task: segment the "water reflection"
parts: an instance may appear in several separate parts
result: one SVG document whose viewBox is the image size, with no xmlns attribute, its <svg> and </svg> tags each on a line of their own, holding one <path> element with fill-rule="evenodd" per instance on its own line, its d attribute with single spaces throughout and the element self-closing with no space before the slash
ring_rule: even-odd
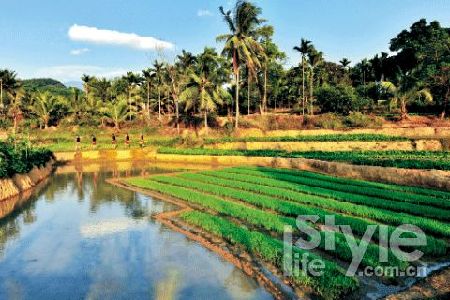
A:
<svg viewBox="0 0 450 300">
<path fill-rule="evenodd" d="M 81 168 L 74 172 L 60 171 L 33 194 L 7 203 L 0 203 L 0 292 L 0 299 L 82 299 L 142 299 L 270 299 L 270 295 L 240 271 L 197 244 L 153 221 L 149 215 L 175 209 L 171 204 L 154 200 L 144 195 L 115 187 L 104 182 L 106 178 L 165 172 L 161 168 L 124 170 L 118 169 Z"/>
</svg>

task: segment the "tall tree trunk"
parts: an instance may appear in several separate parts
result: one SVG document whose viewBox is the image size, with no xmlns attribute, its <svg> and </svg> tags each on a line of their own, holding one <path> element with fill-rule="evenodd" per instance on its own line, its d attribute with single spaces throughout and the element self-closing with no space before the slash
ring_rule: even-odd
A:
<svg viewBox="0 0 450 300">
<path fill-rule="evenodd" d="M 305 99 L 305 59 L 303 55 L 302 56 L 302 113 L 304 117 L 305 115 L 305 104 L 306 106 Z"/>
<path fill-rule="evenodd" d="M 249 117 L 250 113 L 250 86 L 251 82 L 250 75 L 248 74 L 247 91 L 247 114 Z"/>
<path fill-rule="evenodd" d="M 313 96 L 314 80 L 314 72 L 312 68 L 311 70 L 310 87 L 310 94 L 309 98 L 310 104 L 310 115 L 312 115 L 314 114 L 313 107 Z"/>
<path fill-rule="evenodd" d="M 161 95 L 160 88 L 158 85 L 158 118 L 160 122 L 161 120 Z"/>
<path fill-rule="evenodd" d="M 4 104 L 3 101 L 3 79 L 0 79 L 0 111 L 1 109 L 0 113 L 3 113 Z"/>
<path fill-rule="evenodd" d="M 407 105 L 405 100 L 404 99 L 400 99 L 400 108 L 401 116 L 401 120 L 404 120 L 408 118 Z"/>
<path fill-rule="evenodd" d="M 149 118 L 150 116 L 150 81 L 148 81 L 147 84 L 147 111 Z"/>
<path fill-rule="evenodd" d="M 235 121 L 235 127 L 238 128 L 239 126 L 239 88 L 239 69 L 238 67 L 235 76 L 235 82 L 236 86 L 235 93 L 235 116 L 236 114 Z"/>
<path fill-rule="evenodd" d="M 179 117 L 179 106 L 178 97 L 175 101 L 176 118 L 176 122 L 177 134 L 180 134 Z"/>
<path fill-rule="evenodd" d="M 264 114 L 267 110 L 267 75 L 267 66 L 266 64 L 264 71 L 264 81 L 263 94 L 262 105 L 261 114 Z"/>
<path fill-rule="evenodd" d="M 441 114 L 441 119 L 444 119 L 445 118 L 448 105 L 448 102 L 450 94 L 450 87 L 447 87 L 447 91 L 444 99 L 444 105 L 443 110 Z"/>
<path fill-rule="evenodd" d="M 204 110 L 204 125 L 205 131 L 207 134 L 208 130 L 207 115 L 207 110 Z"/>
</svg>

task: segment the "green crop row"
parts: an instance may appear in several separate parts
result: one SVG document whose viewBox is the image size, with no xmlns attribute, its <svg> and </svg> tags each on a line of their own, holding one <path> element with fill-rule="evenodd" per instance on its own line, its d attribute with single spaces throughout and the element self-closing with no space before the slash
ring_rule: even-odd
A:
<svg viewBox="0 0 450 300">
<path fill-rule="evenodd" d="M 192 149 L 170 148 L 159 148 L 157 153 L 166 154 L 189 155 L 233 156 L 275 157 L 296 158 L 302 158 L 332 161 L 346 162 L 358 165 L 367 165 L 374 166 L 393 167 L 411 169 L 427 169 L 450 170 L 450 152 L 441 151 L 439 152 L 417 151 L 364 151 L 358 152 L 354 151 L 328 152 L 315 151 L 305 152 L 290 152 L 282 150 L 238 150 L 208 149 L 196 148 Z"/>
<path fill-rule="evenodd" d="M 266 204 L 266 207 L 279 212 L 294 216 L 303 215 L 314 215 L 319 217 L 319 222 L 324 224 L 325 216 L 333 215 L 337 225 L 349 225 L 354 233 L 362 237 L 369 226 L 379 225 L 379 224 L 366 220 L 349 216 L 337 215 L 329 211 L 318 208 L 299 205 L 288 202 L 288 204 L 283 210 L 283 201 L 279 199 L 270 199 L 270 203 Z M 296 199 L 299 195 L 292 191 L 283 189 L 239 181 L 239 177 L 231 180 L 220 178 L 211 174 L 188 173 L 184 173 L 177 176 L 194 181 L 196 181 L 224 186 L 252 192 L 267 196 L 271 196 L 288 200 Z M 447 245 L 445 241 L 435 238 L 431 236 L 427 236 L 427 244 L 417 248 L 428 255 L 437 256 L 445 255 L 447 250 Z M 388 226 L 388 237 L 390 237 L 396 227 Z M 377 230 L 374 234 L 373 238 L 379 241 L 379 231 Z M 404 237 L 414 237 L 414 234 L 410 234 Z"/>
<path fill-rule="evenodd" d="M 167 184 L 186 188 L 193 189 L 222 197 L 227 197 L 246 202 L 256 206 L 293 216 L 298 216 L 299 211 L 302 211 L 302 207 L 297 204 L 283 201 L 278 201 L 274 198 L 260 195 L 240 190 L 189 180 L 178 177 L 168 176 L 152 176 L 152 180 Z M 337 248 L 333 251 L 325 249 L 325 244 L 321 244 L 321 248 L 342 260 L 352 262 L 352 252 L 347 243 L 344 234 L 340 233 L 335 233 L 336 239 L 336 244 Z M 368 246 L 367 251 L 363 258 L 362 263 L 365 266 L 370 266 L 375 267 L 381 264 L 377 261 L 380 249 L 377 245 L 365 242 Z M 399 260 L 390 252 L 389 257 L 388 265 L 399 267 L 403 269 L 407 267 L 407 263 Z M 326 238 L 324 232 L 321 232 L 322 237 L 321 241 L 324 242 Z M 253 224 L 257 226 L 262 224 Z M 358 243 L 362 242 L 359 239 Z"/>
<path fill-rule="evenodd" d="M 212 233 L 231 242 L 240 244 L 245 247 L 246 251 L 262 258 L 263 260 L 273 264 L 279 268 L 283 268 L 284 246 L 282 242 L 272 238 L 259 232 L 255 232 L 236 225 L 231 222 L 216 216 L 212 216 L 201 212 L 193 211 L 183 213 L 181 216 L 186 222 L 200 227 L 204 230 Z M 326 299 L 341 299 L 358 288 L 358 283 L 357 279 L 349 277 L 343 275 L 343 271 L 336 263 L 326 260 L 299 248 L 293 246 L 293 254 L 302 257 L 306 254 L 309 262 L 313 259 L 318 259 L 324 263 L 325 268 L 322 276 L 318 277 L 305 273 L 301 271 L 292 277 L 293 281 L 299 284 L 311 287 L 320 295 Z"/>
<path fill-rule="evenodd" d="M 395 136 L 391 136 L 379 134 L 328 134 L 326 135 L 296 136 L 267 137 L 245 137 L 241 138 L 231 137 L 227 137 L 212 139 L 205 139 L 203 143 L 208 144 L 231 142 L 342 142 L 353 141 L 370 142 L 393 141 L 406 141 L 411 140 L 405 137 Z"/>
<path fill-rule="evenodd" d="M 450 214 L 448 210 L 430 206 L 426 201 L 431 202 L 436 205 L 440 204 L 445 208 L 446 200 L 432 198 L 428 198 L 422 195 L 413 195 L 400 192 L 390 191 L 385 191 L 374 188 L 362 188 L 357 186 L 347 185 L 306 177 L 299 175 L 295 176 L 293 171 L 272 169 L 255 170 L 231 168 L 223 170 L 231 173 L 275 179 L 281 181 L 291 182 L 297 184 L 298 191 L 313 195 L 336 199 L 340 201 L 348 202 L 395 211 L 403 212 L 415 215 L 448 221 L 450 218 Z"/>
<path fill-rule="evenodd" d="M 282 232 L 285 225 L 295 226 L 295 221 L 291 218 L 279 216 L 267 213 L 258 209 L 248 207 L 243 204 L 226 201 L 220 198 L 189 189 L 171 186 L 167 184 L 163 184 L 154 180 L 138 178 L 131 178 L 126 181 L 132 185 L 143 188 L 152 190 L 175 197 L 193 204 L 199 205 L 203 207 L 217 212 L 223 214 L 241 219 L 249 223 L 256 223 L 264 227 L 266 230 L 276 232 Z"/>
<path fill-rule="evenodd" d="M 336 201 L 302 193 L 296 184 L 268 178 L 245 175 L 238 177 L 237 174 L 219 170 L 220 171 L 206 171 L 205 174 L 211 174 L 215 176 L 233 180 L 239 180 L 256 184 L 282 188 L 300 192 L 295 201 L 331 210 L 342 213 L 375 220 L 381 222 L 392 225 L 396 225 L 411 224 L 417 226 L 426 232 L 440 236 L 450 237 L 450 227 L 445 223 L 434 220 L 413 216 L 406 214 L 376 208 L 357 205 L 350 203 Z"/>
<path fill-rule="evenodd" d="M 367 188 L 368 187 L 376 188 L 384 190 L 389 190 L 410 193 L 415 194 L 424 195 L 428 197 L 432 197 L 450 200 L 450 193 L 448 192 L 427 188 L 418 187 L 412 186 L 405 186 L 392 184 L 388 184 L 354 179 L 338 177 L 333 176 L 314 172 L 300 170 L 284 169 L 276 169 L 279 170 L 285 171 L 290 171 L 294 175 L 300 175 L 306 177 L 317 179 L 325 180 L 331 182 Z M 236 167 L 241 169 L 261 171 L 268 170 L 276 170 L 275 168 L 259 167 L 246 166 L 244 167 Z M 437 206 L 441 206 L 450 207 L 450 202 L 443 201 L 437 202 Z M 430 200 L 427 204 L 433 205 L 434 201 Z"/>
</svg>

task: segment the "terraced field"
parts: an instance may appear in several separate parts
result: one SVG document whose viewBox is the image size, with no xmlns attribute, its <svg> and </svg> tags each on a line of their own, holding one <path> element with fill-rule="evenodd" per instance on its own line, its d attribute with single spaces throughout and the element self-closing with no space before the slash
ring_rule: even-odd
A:
<svg viewBox="0 0 450 300">
<path fill-rule="evenodd" d="M 392 185 L 340 178 L 304 171 L 258 167 L 236 167 L 218 170 L 152 176 L 148 178 L 132 178 L 125 180 L 128 184 L 179 199 L 196 210 L 181 213 L 178 218 L 191 225 L 222 238 L 232 244 L 237 245 L 263 262 L 282 271 L 283 265 L 283 235 L 286 225 L 293 227 L 293 237 L 303 237 L 305 233 L 298 229 L 296 218 L 300 215 L 317 215 L 317 222 L 309 225 L 320 231 L 320 242 L 317 248 L 310 250 L 302 249 L 295 245 L 292 252 L 300 257 L 307 253 L 308 260 L 319 259 L 325 264 L 322 276 L 313 276 L 307 271 L 301 270 L 288 279 L 293 286 L 308 286 L 324 299 L 341 299 L 347 295 L 354 293 L 364 285 L 358 276 L 346 276 L 345 271 L 353 260 L 353 250 L 348 241 L 348 233 L 333 230 L 336 245 L 334 249 L 328 248 L 326 242 L 332 229 L 324 226 L 329 215 L 335 218 L 335 225 L 348 225 L 355 236 L 357 245 L 367 245 L 367 250 L 361 260 L 359 269 L 367 267 L 389 267 L 404 270 L 415 263 L 406 261 L 393 253 L 381 242 L 395 234 L 396 225 L 411 224 L 417 226 L 426 233 L 426 244 L 418 247 L 405 247 L 404 250 L 420 250 L 426 255 L 422 260 L 429 261 L 448 256 L 448 240 L 450 236 L 450 193 L 423 188 Z M 386 272 L 378 279 L 400 284 L 402 279 Z M 376 229 L 370 241 L 363 238 L 367 230 L 374 225 L 387 225 Z M 387 253 L 387 261 L 380 262 L 379 258 L 381 253 Z M 414 232 L 404 232 L 401 237 L 415 237 Z"/>
</svg>

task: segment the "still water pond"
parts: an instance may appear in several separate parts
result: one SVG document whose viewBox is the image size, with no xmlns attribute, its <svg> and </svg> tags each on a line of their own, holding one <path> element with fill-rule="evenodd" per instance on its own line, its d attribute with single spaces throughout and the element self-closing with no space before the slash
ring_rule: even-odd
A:
<svg viewBox="0 0 450 300">
<path fill-rule="evenodd" d="M 106 178 L 125 174 L 107 172 L 79 173 L 56 174 L 27 200 L 17 200 L 13 203 L 0 203 L 0 278 L 0 299 L 231 299 L 271 299 L 270 295 L 238 269 L 184 236 L 174 232 L 150 218 L 151 214 L 172 210 L 173 206 L 141 194 L 117 188 L 104 182 Z"/>
</svg>

